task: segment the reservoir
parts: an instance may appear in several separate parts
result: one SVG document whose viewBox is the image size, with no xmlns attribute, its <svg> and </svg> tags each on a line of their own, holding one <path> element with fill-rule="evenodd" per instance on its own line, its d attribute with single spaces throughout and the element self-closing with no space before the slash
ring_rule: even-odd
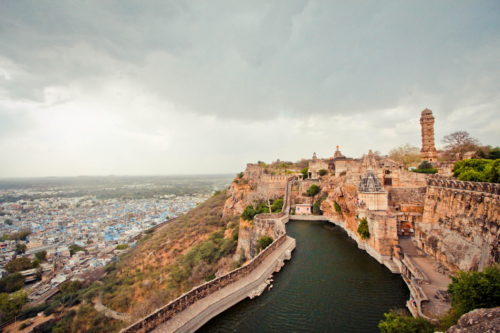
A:
<svg viewBox="0 0 500 333">
<path fill-rule="evenodd" d="M 395 308 L 403 308 L 409 296 L 409 291 L 399 274 L 394 274 L 358 247 L 341 228 L 325 222 L 291 221 L 287 224 L 287 233 L 297 241 L 297 246 L 292 255 L 292 260 L 286 263 L 280 272 L 274 274 L 273 288 L 252 300 L 246 299 L 211 320 L 197 331 L 207 333 L 228 332 L 378 332 L 377 324 L 383 317 L 383 313 Z"/>
</svg>

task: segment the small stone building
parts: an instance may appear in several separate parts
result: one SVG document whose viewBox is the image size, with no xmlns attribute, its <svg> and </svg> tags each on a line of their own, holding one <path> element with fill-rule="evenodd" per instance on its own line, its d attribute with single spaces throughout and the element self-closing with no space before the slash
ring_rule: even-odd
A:
<svg viewBox="0 0 500 333">
<path fill-rule="evenodd" d="M 310 204 L 296 204 L 295 214 L 298 215 L 311 215 L 312 211 L 312 208 Z"/>
<path fill-rule="evenodd" d="M 358 197 L 360 206 L 365 207 L 369 210 L 388 210 L 388 193 L 384 189 L 381 183 L 375 174 L 372 170 L 367 170 L 363 176 L 359 184 L 358 189 Z"/>
<path fill-rule="evenodd" d="M 320 170 L 328 170 L 328 164 L 325 160 L 319 159 L 317 157 L 315 152 L 311 161 L 309 164 L 309 178 L 313 179 L 317 179 L 321 176 L 319 174 Z"/>
</svg>

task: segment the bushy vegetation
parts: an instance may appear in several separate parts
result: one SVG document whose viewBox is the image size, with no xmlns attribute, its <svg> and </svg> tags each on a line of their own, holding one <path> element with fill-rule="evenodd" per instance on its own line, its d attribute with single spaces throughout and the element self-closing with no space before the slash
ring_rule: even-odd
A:
<svg viewBox="0 0 500 333">
<path fill-rule="evenodd" d="M 224 235 L 222 231 L 218 231 L 211 234 L 209 239 L 195 246 L 185 255 L 180 257 L 175 264 L 171 266 L 171 270 L 169 276 L 169 287 L 176 289 L 184 289 L 185 283 L 189 281 L 189 279 L 193 272 L 204 275 L 200 277 L 206 280 L 216 273 L 214 264 L 221 258 L 231 253 L 236 249 L 237 241 L 234 237 L 228 238 L 224 238 Z"/>
<path fill-rule="evenodd" d="M 116 246 L 116 249 L 119 250 L 125 250 L 129 248 L 129 245 L 127 244 L 120 244 Z"/>
<path fill-rule="evenodd" d="M 481 272 L 460 272 L 454 277 L 452 277 L 452 282 L 449 286 L 448 290 L 451 296 L 453 308 L 457 310 L 459 314 L 463 314 L 477 308 L 487 308 L 500 306 L 500 267 L 498 265 L 486 268 Z"/>
<path fill-rule="evenodd" d="M 315 201 L 312 207 L 312 214 L 317 215 L 322 215 L 323 213 L 323 211 L 321 209 L 321 204 L 327 197 L 326 193 L 325 195 L 324 193 L 319 199 Z"/>
<path fill-rule="evenodd" d="M 439 171 L 435 168 L 433 166 L 430 162 L 426 161 L 422 161 L 418 167 L 417 169 L 412 170 L 413 172 L 429 174 L 434 174 L 438 172 Z"/>
<path fill-rule="evenodd" d="M 284 199 L 283 198 L 279 198 L 272 203 L 271 208 L 272 212 L 275 213 L 281 212 L 283 207 L 284 201 Z"/>
<path fill-rule="evenodd" d="M 21 309 L 25 305 L 27 301 L 27 297 L 26 292 L 21 290 L 11 294 L 4 293 L 0 293 L 0 322 L 4 322 L 9 320 L 13 318 L 20 313 Z"/>
<path fill-rule="evenodd" d="M 40 251 L 36 253 L 35 254 L 35 258 L 40 262 L 42 262 L 46 260 L 47 253 L 44 249 L 44 251 Z"/>
<path fill-rule="evenodd" d="M 21 240 L 25 241 L 30 234 L 31 234 L 31 230 L 29 229 L 23 229 L 18 232 L 13 233 L 9 234 L 4 234 L 0 237 L 0 241 L 11 240 L 17 241 Z"/>
<path fill-rule="evenodd" d="M 385 333 L 433 333 L 434 329 L 433 325 L 425 319 L 421 318 L 415 318 L 407 314 L 405 314 L 401 311 L 393 311 L 384 314 L 384 319 L 378 325 L 380 332 Z"/>
<path fill-rule="evenodd" d="M 318 172 L 319 176 L 324 176 L 328 174 L 328 171 L 324 169 L 320 169 Z"/>
<path fill-rule="evenodd" d="M 240 217 L 248 221 L 252 221 L 255 215 L 263 213 L 269 213 L 271 208 L 271 213 L 276 213 L 281 212 L 284 202 L 283 198 L 280 198 L 273 201 L 270 206 L 265 202 L 261 201 L 256 203 L 253 205 L 249 205 L 246 207 Z"/>
<path fill-rule="evenodd" d="M 495 160 L 496 159 L 500 159 L 500 147 L 484 146 L 482 147 L 481 147 L 477 153 L 477 157 L 479 158 L 486 159 L 491 159 Z"/>
<path fill-rule="evenodd" d="M 32 262 L 29 258 L 23 257 L 16 257 L 8 262 L 5 266 L 4 268 L 10 273 L 12 273 L 34 268 L 34 266 Z"/>
<path fill-rule="evenodd" d="M 462 315 L 477 308 L 490 308 L 500 306 L 500 266 L 497 264 L 493 266 L 485 268 L 482 272 L 459 272 L 456 276 L 452 277 L 452 283 L 447 287 L 451 297 L 452 307 L 440 320 L 438 329 L 445 331 L 451 326 L 455 324 Z"/>
<path fill-rule="evenodd" d="M 23 288 L 25 281 L 25 277 L 24 277 L 19 273 L 12 273 L 14 274 L 9 274 L 1 279 L 0 280 L 0 292 L 4 292 L 9 293 L 14 292 Z"/>
<path fill-rule="evenodd" d="M 342 209 L 340 205 L 335 201 L 334 202 L 334 207 L 335 211 L 339 214 L 342 214 Z"/>
<path fill-rule="evenodd" d="M 364 239 L 364 240 L 369 238 L 370 236 L 369 228 L 367 219 L 365 218 L 367 217 L 364 217 L 360 219 L 357 231 L 361 238 Z"/>
<path fill-rule="evenodd" d="M 308 189 L 306 192 L 306 195 L 309 197 L 313 197 L 318 194 L 321 190 L 321 189 L 318 185 L 314 184 L 312 184 Z"/>
<path fill-rule="evenodd" d="M 259 252 L 264 249 L 268 247 L 269 245 L 273 243 L 273 238 L 269 236 L 265 235 L 264 235 L 257 240 L 257 251 Z"/>
<path fill-rule="evenodd" d="M 469 159 L 456 162 L 453 169 L 454 176 L 460 180 L 467 181 L 474 181 L 485 182 L 500 183 L 500 159 L 490 160 L 492 159 Z"/>
<path fill-rule="evenodd" d="M 309 170 L 308 167 L 306 167 L 302 169 L 301 168 L 300 172 L 303 176 L 303 179 L 307 179 L 308 178 L 308 174 Z"/>
<path fill-rule="evenodd" d="M 76 252 L 80 251 L 84 251 L 85 253 L 86 249 L 76 244 L 72 244 L 69 246 L 70 254 L 72 257 Z"/>
</svg>

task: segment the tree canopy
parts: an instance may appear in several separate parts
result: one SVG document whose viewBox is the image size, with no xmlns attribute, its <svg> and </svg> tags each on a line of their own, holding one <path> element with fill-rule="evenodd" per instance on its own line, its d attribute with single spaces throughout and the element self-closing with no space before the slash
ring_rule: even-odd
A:
<svg viewBox="0 0 500 333">
<path fill-rule="evenodd" d="M 263 236 L 257 240 L 257 248 L 259 251 L 264 249 L 268 247 L 273 242 L 273 238 L 269 236 L 265 235 L 266 236 Z"/>
<path fill-rule="evenodd" d="M 377 325 L 381 333 L 430 333 L 434 332 L 434 328 L 432 324 L 428 321 L 422 318 L 415 318 L 411 316 L 407 315 L 400 314 L 394 311 L 384 314 L 384 319 Z"/>
<path fill-rule="evenodd" d="M 449 285 L 448 290 L 451 296 L 453 308 L 461 315 L 477 308 L 487 308 L 500 306 L 500 269 L 498 265 L 494 266 L 488 267 L 481 272 L 459 272 L 456 277 L 452 277 L 452 283 Z"/>
<path fill-rule="evenodd" d="M 468 132 L 464 131 L 457 131 L 445 136 L 442 141 L 445 145 L 445 150 L 446 154 L 455 158 L 462 159 L 467 152 L 473 151 L 475 152 L 479 150 L 479 141 L 471 136 Z"/>
<path fill-rule="evenodd" d="M 8 262 L 5 266 L 5 268 L 8 272 L 12 273 L 21 271 L 33 268 L 33 265 L 30 259 L 25 257 L 17 257 Z"/>
<path fill-rule="evenodd" d="M 483 159 L 469 159 L 467 160 L 457 161 L 454 166 L 453 170 L 454 176 L 463 181 L 474 181 L 485 182 L 500 183 L 500 159 L 493 160 Z"/>
<path fill-rule="evenodd" d="M 402 163 L 406 167 L 410 167 L 408 166 L 415 165 L 421 159 L 420 154 L 420 150 L 416 147 L 409 144 L 405 144 L 398 147 L 392 149 L 389 153 L 389 158 L 395 161 Z"/>
<path fill-rule="evenodd" d="M 321 189 L 318 185 L 314 184 L 312 184 L 306 192 L 306 195 L 310 197 L 312 197 L 319 193 L 321 190 Z"/>
</svg>

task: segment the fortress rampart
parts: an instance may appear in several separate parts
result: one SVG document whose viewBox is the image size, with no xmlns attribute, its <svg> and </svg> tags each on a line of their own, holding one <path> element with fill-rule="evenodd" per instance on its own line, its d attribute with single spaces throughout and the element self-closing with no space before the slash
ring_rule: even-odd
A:
<svg viewBox="0 0 500 333">
<path fill-rule="evenodd" d="M 416 232 L 416 239 L 420 248 L 434 257 L 452 271 L 460 270 L 479 270 L 500 260 L 499 246 L 500 228 L 500 184 L 459 181 L 437 176 L 428 179 L 428 185 L 426 193 L 422 222 L 417 225 Z"/>
<path fill-rule="evenodd" d="M 493 194 L 500 195 L 500 184 L 492 183 L 481 182 L 461 181 L 452 179 L 438 175 L 434 175 L 427 179 L 427 186 L 433 186 L 452 189 L 473 191 Z"/>
<path fill-rule="evenodd" d="M 195 288 L 167 304 L 146 317 L 121 331 L 123 333 L 142 333 L 149 332 L 170 319 L 196 302 L 234 282 L 248 275 L 258 266 L 276 249 L 286 241 L 287 237 L 285 233 L 244 266 L 239 268 L 211 281 L 205 283 Z"/>
</svg>

